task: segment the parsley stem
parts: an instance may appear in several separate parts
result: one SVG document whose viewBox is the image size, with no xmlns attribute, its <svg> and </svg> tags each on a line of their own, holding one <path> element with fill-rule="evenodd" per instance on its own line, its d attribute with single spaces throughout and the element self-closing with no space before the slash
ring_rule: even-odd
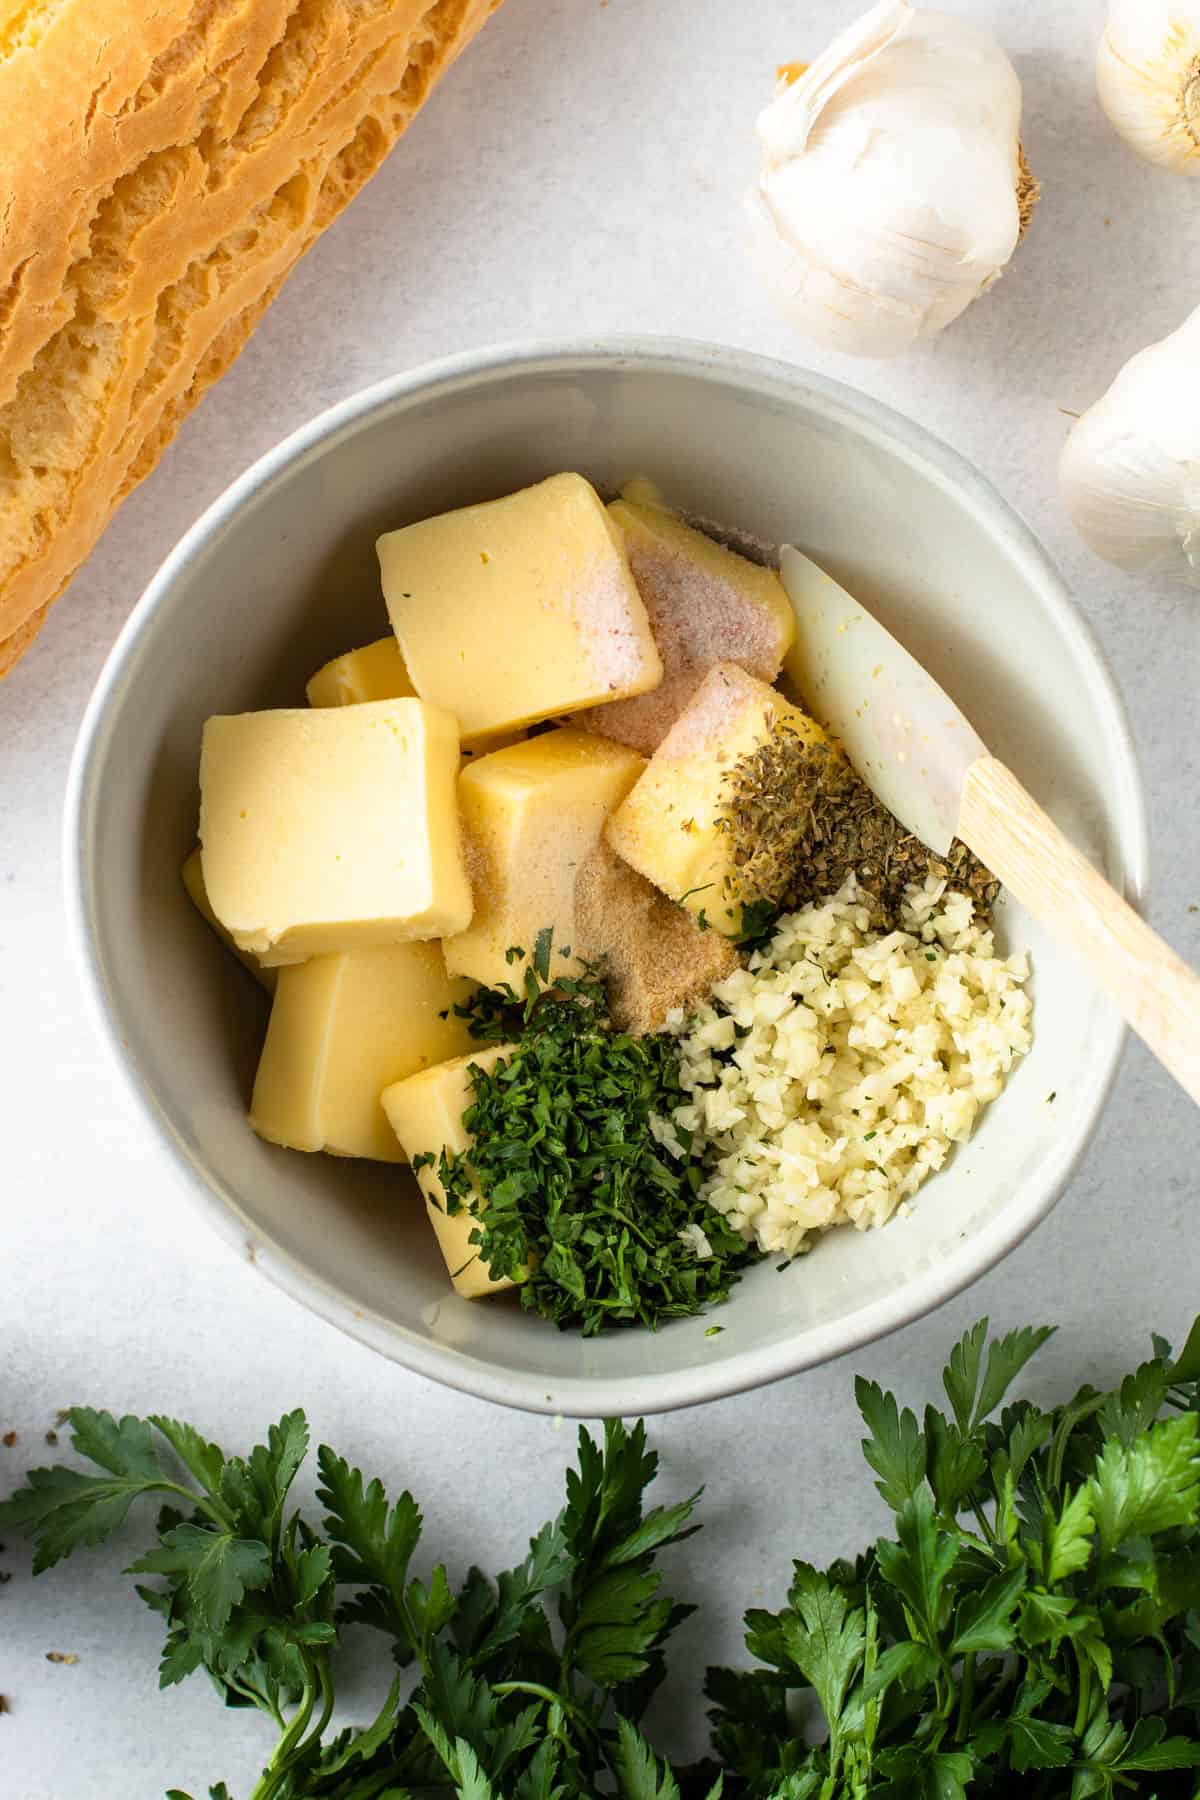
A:
<svg viewBox="0 0 1200 1800">
<path fill-rule="evenodd" d="M 1089 1659 L 1082 1653 L 1077 1645 L 1072 1645 L 1079 1670 L 1080 1683 L 1078 1701 L 1073 1729 L 1076 1736 L 1081 1738 L 1086 1730 L 1090 1709 L 1091 1664 Z"/>
<path fill-rule="evenodd" d="M 316 1664 L 316 1669 L 322 1701 L 322 1710 L 317 1723 L 302 1746 L 303 1750 L 318 1747 L 332 1716 L 335 1700 L 332 1680 L 327 1655 L 321 1655 Z"/>
<path fill-rule="evenodd" d="M 956 1728 L 956 1741 L 963 1741 L 968 1732 L 975 1686 L 976 1662 L 976 1653 L 970 1653 L 963 1658 L 959 1704 Z"/>
<path fill-rule="evenodd" d="M 995 1532 L 990 1522 L 987 1518 L 978 1499 L 973 1497 L 971 1501 L 971 1510 L 978 1523 L 985 1538 L 990 1545 L 994 1547 L 996 1542 Z"/>
<path fill-rule="evenodd" d="M 286 1723 L 280 1711 L 268 1694 L 249 1683 L 231 1677 L 227 1679 L 229 1687 L 240 1694 L 258 1709 L 267 1713 L 281 1734 L 286 1730 Z"/>
<path fill-rule="evenodd" d="M 557 1706 L 570 1716 L 574 1723 L 591 1737 L 596 1737 L 597 1733 L 593 1724 L 575 1702 L 562 1693 L 557 1693 L 541 1684 L 528 1681 L 512 1681 L 496 1684 L 492 1691 L 499 1696 L 513 1693 L 524 1693 L 542 1700 L 551 1706 Z"/>
<path fill-rule="evenodd" d="M 306 1734 L 313 1712 L 318 1685 L 314 1678 L 314 1669 L 311 1657 L 301 1650 L 304 1666 L 304 1682 L 300 1704 L 292 1719 L 287 1725 L 263 1775 L 251 1796 L 251 1800 L 272 1800 L 288 1776 L 295 1752 Z"/>
<path fill-rule="evenodd" d="M 403 1765 L 397 1763 L 355 1784 L 344 1796 L 344 1800 L 376 1800 L 386 1792 L 396 1790 L 397 1779 L 403 1777 Z"/>
<path fill-rule="evenodd" d="M 138 1491 L 144 1494 L 159 1493 L 174 1495 L 185 1501 L 189 1507 L 204 1514 L 224 1531 L 237 1532 L 237 1520 L 234 1514 L 212 1495 L 199 1492 L 189 1486 L 167 1479 L 146 1482 Z"/>
<path fill-rule="evenodd" d="M 997 1701 L 1016 1676 L 1019 1665 L 1015 1658 L 1003 1666 L 999 1674 L 983 1697 L 975 1706 L 972 1713 L 972 1723 L 978 1723 L 982 1720 L 995 1714 Z"/>
</svg>

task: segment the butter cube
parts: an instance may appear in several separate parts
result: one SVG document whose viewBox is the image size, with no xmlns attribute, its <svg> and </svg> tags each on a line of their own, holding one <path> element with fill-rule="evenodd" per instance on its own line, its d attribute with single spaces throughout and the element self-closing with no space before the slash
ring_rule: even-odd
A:
<svg viewBox="0 0 1200 1800">
<path fill-rule="evenodd" d="M 345 653 L 324 665 L 307 683 L 306 692 L 310 706 L 320 707 L 356 704 L 390 698 L 416 697 L 397 640 L 390 636 L 359 649 Z M 520 730 L 476 739 L 460 747 L 464 759 L 487 753 L 523 739 L 526 732 Z"/>
<path fill-rule="evenodd" d="M 230 934 L 217 918 L 210 905 L 204 883 L 200 850 L 196 847 L 186 859 L 181 871 L 183 884 L 195 908 L 225 946 L 269 994 L 273 994 L 276 986 L 277 970 L 263 966 L 253 954 L 240 949 Z"/>
<path fill-rule="evenodd" d="M 261 1137 L 293 1149 L 401 1162 L 406 1159 L 379 1101 L 383 1088 L 468 1050 L 473 1043 L 465 1021 L 452 1010 L 470 996 L 473 984 L 448 978 L 438 944 L 412 943 L 369 947 L 320 956 L 278 971 L 278 984 L 253 1093 L 249 1122 Z"/>
<path fill-rule="evenodd" d="M 596 704 L 646 692 L 659 684 L 663 668 L 627 558 L 622 537 L 590 484 L 577 474 L 561 474 L 500 500 L 468 507 L 391 532 L 378 540 L 384 595 L 408 671 L 421 698 L 457 713 L 464 742 Z"/>
<path fill-rule="evenodd" d="M 554 730 L 476 760 L 463 769 L 459 782 L 459 801 L 475 898 L 475 912 L 467 930 L 443 942 L 447 969 L 490 986 L 508 982 L 518 987 L 541 929 L 553 928 L 551 970 L 558 976 L 578 972 L 579 956 L 561 954 L 576 948 L 575 893 L 579 870 L 600 839 L 605 820 L 634 785 L 645 766 L 643 759 L 623 746 L 574 730 Z M 515 947 L 524 953 L 509 963 L 507 952 Z"/>
<path fill-rule="evenodd" d="M 602 733 L 648 754 L 657 748 L 712 666 L 731 661 L 766 682 L 775 680 L 795 633 L 795 616 L 779 576 L 709 538 L 659 505 L 638 503 L 626 496 L 642 488 L 633 483 L 623 498 L 609 506 L 610 515 L 623 531 L 633 573 L 646 608 L 664 669 L 663 683 L 652 692 L 602 705 L 571 720 L 581 728 Z"/>
<path fill-rule="evenodd" d="M 455 1290 L 467 1299 L 493 1295 L 515 1285 L 507 1276 L 495 1281 L 469 1238 L 477 1222 L 473 1211 L 465 1206 L 456 1214 L 446 1212 L 446 1196 L 436 1168 L 442 1154 L 459 1155 L 468 1150 L 473 1141 L 462 1120 L 473 1098 L 470 1068 L 476 1066 L 488 1073 L 513 1052 L 514 1045 L 500 1045 L 463 1055 L 388 1087 L 382 1095 L 383 1109 L 410 1162 L 423 1153 L 433 1153 L 435 1164 L 422 1167 L 416 1175 Z"/>
<path fill-rule="evenodd" d="M 470 743 L 463 743 L 461 748 L 462 766 L 479 759 L 496 751 L 525 741 L 528 734 L 523 728 L 511 731 L 472 739 Z"/>
<path fill-rule="evenodd" d="M 728 662 L 710 671 L 655 753 L 639 781 L 609 821 L 605 832 L 610 846 L 645 877 L 716 930 L 735 937 L 741 929 L 741 903 L 737 888 L 734 836 L 721 825 L 727 777 L 734 764 L 768 740 L 782 724 L 791 728 L 808 743 L 829 742 L 820 727 L 776 690 Z"/>
<path fill-rule="evenodd" d="M 324 707 L 363 703 L 396 698 L 415 697 L 415 690 L 409 678 L 399 646 L 393 635 L 343 654 L 326 663 L 308 682 L 306 692 L 310 707 Z"/>
<path fill-rule="evenodd" d="M 454 717 L 411 698 L 318 709 L 282 710 L 209 718 L 202 741 L 200 830 L 204 881 L 214 912 L 239 946 L 276 965 L 344 949 L 440 937 L 463 930 L 471 917 L 471 894 L 461 847 L 455 790 L 460 753 Z"/>
</svg>

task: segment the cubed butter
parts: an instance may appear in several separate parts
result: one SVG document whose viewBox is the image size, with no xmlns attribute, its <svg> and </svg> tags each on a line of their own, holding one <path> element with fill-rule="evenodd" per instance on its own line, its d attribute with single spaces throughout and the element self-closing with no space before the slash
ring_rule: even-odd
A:
<svg viewBox="0 0 1200 1800">
<path fill-rule="evenodd" d="M 642 489 L 634 483 L 608 511 L 623 532 L 633 573 L 644 602 L 664 669 L 663 682 L 653 692 L 598 707 L 571 721 L 582 728 L 602 733 L 649 754 L 659 745 L 708 672 L 716 663 L 732 662 L 766 682 L 775 680 L 795 633 L 795 616 L 777 572 L 752 562 L 684 523 L 661 505 L 641 503 L 626 497 Z"/>
<path fill-rule="evenodd" d="M 408 671 L 421 698 L 457 713 L 464 742 L 607 701 L 644 693 L 658 685 L 664 672 L 619 531 L 590 484 L 578 474 L 561 474 L 505 498 L 451 512 L 387 534 L 378 541 L 384 596 Z"/>
<path fill-rule="evenodd" d="M 741 929 L 741 904 L 737 889 L 734 836 L 721 825 L 727 777 L 734 765 L 785 725 L 810 743 L 829 742 L 819 725 L 772 688 L 733 664 L 721 664 L 711 670 L 650 761 L 643 775 L 609 821 L 605 832 L 610 846 L 640 873 L 714 929 L 735 937 Z"/>
<path fill-rule="evenodd" d="M 499 733 L 485 738 L 475 738 L 468 744 L 462 744 L 462 767 L 496 751 L 525 741 L 529 734 L 523 729 L 517 729 L 510 732 Z"/>
<path fill-rule="evenodd" d="M 459 779 L 459 801 L 476 904 L 472 921 L 465 931 L 444 941 L 447 969 L 488 985 L 510 982 L 519 987 L 524 966 L 531 959 L 540 930 L 553 929 L 551 971 L 560 975 L 577 973 L 575 895 L 578 873 L 601 836 L 605 820 L 631 789 L 645 766 L 643 759 L 628 748 L 578 731 L 562 729 L 544 733 L 466 765 Z M 510 949 L 521 949 L 523 956 L 507 960 Z"/>
<path fill-rule="evenodd" d="M 184 887 L 195 908 L 225 946 L 269 994 L 274 994 L 278 970 L 264 967 L 253 954 L 242 950 L 217 918 L 209 903 L 203 877 L 201 853 L 198 847 L 190 853 L 182 868 L 181 875 Z"/>
<path fill-rule="evenodd" d="M 318 707 L 354 704 L 389 698 L 416 697 L 396 637 L 390 636 L 357 650 L 346 653 L 323 666 L 308 682 L 306 692 L 310 706 Z M 461 746 L 462 759 L 467 760 L 522 740 L 526 734 L 522 729 L 475 739 Z"/>
<path fill-rule="evenodd" d="M 356 949 L 317 957 L 278 971 L 278 984 L 253 1093 L 249 1122 L 261 1137 L 293 1149 L 403 1163 L 405 1156 L 380 1103 L 384 1088 L 468 1050 L 472 1042 L 465 1020 L 453 1012 L 474 991 L 471 983 L 449 978 L 437 943 L 412 943 Z"/>
<path fill-rule="evenodd" d="M 239 946 L 273 964 L 303 961 L 307 956 L 372 945 L 438 938 L 464 930 L 471 917 L 471 895 L 462 850 L 456 800 L 459 747 L 454 716 L 411 698 L 329 708 L 272 711 L 210 718 L 204 728 L 201 759 L 201 835 L 204 879 L 212 909 Z"/>
<path fill-rule="evenodd" d="M 382 1107 L 409 1160 L 430 1152 L 436 1162 L 419 1170 L 417 1177 L 439 1245 L 456 1291 L 466 1299 L 493 1295 L 515 1285 L 507 1276 L 495 1281 L 469 1237 L 477 1222 L 473 1211 L 466 1207 L 453 1214 L 446 1211 L 446 1196 L 436 1169 L 443 1150 L 449 1157 L 467 1152 L 473 1140 L 462 1119 L 472 1100 L 472 1064 L 488 1073 L 513 1052 L 514 1045 L 499 1045 L 466 1054 L 388 1087 L 382 1095 Z"/>
<path fill-rule="evenodd" d="M 415 697 L 415 690 L 408 676 L 398 642 L 391 636 L 340 655 L 323 666 L 308 682 L 306 692 L 310 707 L 328 707 L 398 698 Z"/>
</svg>

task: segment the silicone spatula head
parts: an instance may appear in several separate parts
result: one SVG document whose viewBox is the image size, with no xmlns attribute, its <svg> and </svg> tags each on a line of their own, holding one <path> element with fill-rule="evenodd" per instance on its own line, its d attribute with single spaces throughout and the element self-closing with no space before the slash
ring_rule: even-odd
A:
<svg viewBox="0 0 1200 1800">
<path fill-rule="evenodd" d="M 781 576 L 796 615 L 797 635 L 785 661 L 785 676 L 808 711 L 840 742 L 854 767 L 883 804 L 936 854 L 946 855 L 957 829 L 962 791 L 968 767 L 988 751 L 969 723 L 937 683 L 877 620 L 819 567 L 792 546 L 782 551 Z"/>
</svg>

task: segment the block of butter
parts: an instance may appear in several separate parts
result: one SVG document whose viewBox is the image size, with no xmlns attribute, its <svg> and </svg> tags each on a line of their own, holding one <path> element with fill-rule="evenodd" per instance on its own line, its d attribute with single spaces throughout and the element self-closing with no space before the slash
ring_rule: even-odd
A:
<svg viewBox="0 0 1200 1800">
<path fill-rule="evenodd" d="M 311 707 L 323 707 L 362 703 L 395 698 L 415 697 L 415 690 L 409 678 L 399 646 L 394 636 L 388 636 L 358 649 L 342 654 L 324 665 L 307 683 L 306 694 Z"/>
<path fill-rule="evenodd" d="M 605 831 L 610 846 L 640 873 L 714 929 L 735 937 L 741 930 L 741 908 L 735 872 L 735 836 L 721 824 L 728 772 L 783 725 L 808 742 L 829 742 L 819 725 L 774 689 L 733 664 L 720 664 L 710 671 L 649 762 L 644 774 L 609 821 Z"/>
<path fill-rule="evenodd" d="M 619 531 L 589 483 L 577 474 L 561 474 L 501 499 L 468 507 L 390 532 L 377 541 L 384 595 L 408 671 L 421 698 L 456 712 L 464 742 L 596 704 L 646 692 L 661 682 L 662 665 Z"/>
<path fill-rule="evenodd" d="M 624 746 L 577 731 L 557 729 L 475 760 L 464 768 L 459 781 L 459 801 L 474 892 L 475 911 L 467 930 L 443 942 L 447 969 L 490 986 L 509 982 L 518 988 L 540 932 L 549 926 L 553 930 L 551 969 L 557 975 L 577 973 L 580 960 L 571 952 L 576 944 L 575 891 L 579 871 L 599 841 L 606 818 L 632 788 L 645 766 L 644 759 Z M 510 949 L 522 952 L 509 960 Z"/>
<path fill-rule="evenodd" d="M 457 1156 L 468 1150 L 472 1141 L 462 1119 L 472 1100 L 471 1065 L 490 1073 L 500 1061 L 512 1054 L 514 1046 L 507 1044 L 477 1050 L 388 1087 L 382 1094 L 383 1109 L 410 1162 L 421 1154 L 432 1153 L 435 1163 L 421 1168 L 417 1176 L 440 1247 L 456 1291 L 467 1299 L 496 1294 L 515 1284 L 507 1276 L 495 1281 L 469 1240 L 476 1223 L 474 1213 L 466 1207 L 453 1214 L 446 1211 L 446 1196 L 436 1169 L 442 1152 Z"/>
<path fill-rule="evenodd" d="M 392 636 L 336 658 L 322 667 L 307 683 L 306 693 L 310 706 L 319 707 L 355 704 L 395 697 L 415 697 L 415 691 L 409 678 L 397 640 Z M 472 740 L 470 745 L 461 746 L 464 761 L 522 740 L 526 734 L 522 729 Z"/>
<path fill-rule="evenodd" d="M 653 692 L 598 707 L 571 720 L 581 728 L 601 732 L 649 755 L 658 746 L 711 667 L 728 660 L 768 683 L 776 678 L 795 635 L 795 615 L 778 574 L 721 545 L 659 505 L 639 503 L 624 496 L 609 507 L 610 515 L 622 530 L 633 571 L 664 667 L 663 682 Z"/>
<path fill-rule="evenodd" d="M 302 961 L 308 956 L 368 945 L 436 938 L 465 929 L 471 915 L 471 897 L 461 845 L 455 791 L 460 754 L 454 716 L 412 698 L 327 708 L 271 711 L 209 718 L 202 740 L 200 832 L 204 881 L 213 911 L 238 945 L 272 964 Z"/>
<path fill-rule="evenodd" d="M 274 994 L 278 971 L 274 968 L 264 967 L 256 956 L 239 948 L 231 935 L 217 918 L 210 905 L 204 883 L 200 849 L 196 848 L 189 855 L 182 867 L 181 876 L 186 891 L 197 911 L 225 946 L 269 994 Z"/>
<path fill-rule="evenodd" d="M 360 948 L 316 957 L 277 971 L 278 985 L 254 1087 L 249 1123 L 260 1136 L 290 1148 L 403 1163 L 405 1155 L 379 1101 L 383 1088 L 472 1048 L 467 1023 L 452 1010 L 470 996 L 473 984 L 449 978 L 437 943 L 413 943 Z"/>
</svg>

